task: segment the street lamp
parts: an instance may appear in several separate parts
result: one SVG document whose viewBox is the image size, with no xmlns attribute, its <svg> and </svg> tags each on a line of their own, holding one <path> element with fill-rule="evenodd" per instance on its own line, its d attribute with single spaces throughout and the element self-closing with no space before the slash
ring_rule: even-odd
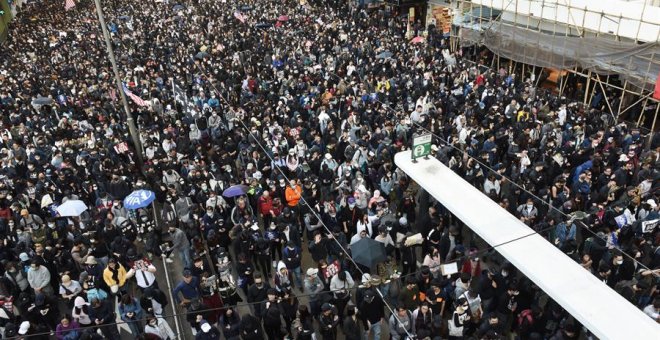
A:
<svg viewBox="0 0 660 340">
<path fill-rule="evenodd" d="M 129 130 L 137 156 L 141 168 L 143 163 L 142 150 L 139 135 L 123 89 L 122 83 L 119 74 L 113 50 L 101 6 L 100 0 L 94 0 L 96 9 L 106 45 L 107 53 L 111 63 L 115 79 L 115 84 L 123 105 L 126 115 L 126 119 L 129 129 Z"/>
</svg>

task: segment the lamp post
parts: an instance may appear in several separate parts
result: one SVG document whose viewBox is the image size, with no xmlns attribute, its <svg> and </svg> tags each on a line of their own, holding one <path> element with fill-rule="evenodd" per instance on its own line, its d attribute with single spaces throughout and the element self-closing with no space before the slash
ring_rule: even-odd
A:
<svg viewBox="0 0 660 340">
<path fill-rule="evenodd" d="M 113 50 L 101 6 L 100 0 L 94 0 L 96 9 L 106 45 L 107 53 L 111 63 L 114 75 L 116 88 L 119 94 L 125 111 L 127 124 L 128 124 L 129 130 L 137 156 L 141 168 L 143 162 L 142 151 L 139 135 L 123 89 L 122 83 L 119 74 Z"/>
</svg>

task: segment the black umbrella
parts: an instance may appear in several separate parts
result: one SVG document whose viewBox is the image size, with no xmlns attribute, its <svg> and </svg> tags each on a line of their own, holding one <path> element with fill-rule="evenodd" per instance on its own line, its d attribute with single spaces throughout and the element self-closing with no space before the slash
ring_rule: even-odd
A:
<svg viewBox="0 0 660 340">
<path fill-rule="evenodd" d="M 384 244 L 381 242 L 376 241 L 368 237 L 364 237 L 357 242 L 351 245 L 351 253 L 353 260 L 357 263 L 369 268 L 374 268 L 378 264 L 386 261 L 386 252 Z"/>
<path fill-rule="evenodd" d="M 272 23 L 259 23 L 255 25 L 255 27 L 261 29 L 265 29 L 269 28 L 273 26 Z"/>
</svg>

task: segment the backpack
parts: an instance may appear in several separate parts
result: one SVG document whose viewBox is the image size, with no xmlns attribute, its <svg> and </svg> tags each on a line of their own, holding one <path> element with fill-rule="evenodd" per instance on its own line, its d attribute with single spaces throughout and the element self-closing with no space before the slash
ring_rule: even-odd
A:
<svg viewBox="0 0 660 340">
<path fill-rule="evenodd" d="M 530 309 L 525 309 L 518 314 L 518 320 L 517 318 L 518 325 L 522 325 L 525 319 L 526 319 L 528 323 L 530 326 L 533 325 L 534 321 L 533 319 L 532 310 Z"/>
<path fill-rule="evenodd" d="M 97 288 L 93 288 L 95 289 L 89 289 L 87 292 L 87 301 L 91 301 L 95 298 L 99 300 L 100 301 L 102 301 L 106 299 L 108 295 L 105 291 Z"/>
</svg>

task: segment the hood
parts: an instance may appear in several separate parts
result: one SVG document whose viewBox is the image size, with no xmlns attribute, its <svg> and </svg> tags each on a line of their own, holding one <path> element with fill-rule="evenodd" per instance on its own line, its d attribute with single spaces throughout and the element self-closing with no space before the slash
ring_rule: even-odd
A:
<svg viewBox="0 0 660 340">
<path fill-rule="evenodd" d="M 80 296 L 79 296 L 75 298 L 74 302 L 74 306 L 76 307 L 80 307 L 88 304 L 89 303 L 85 302 L 84 298 Z"/>
<path fill-rule="evenodd" d="M 277 274 L 280 275 L 280 271 L 281 269 L 286 268 L 286 266 L 284 262 L 280 260 L 277 265 Z"/>
</svg>

